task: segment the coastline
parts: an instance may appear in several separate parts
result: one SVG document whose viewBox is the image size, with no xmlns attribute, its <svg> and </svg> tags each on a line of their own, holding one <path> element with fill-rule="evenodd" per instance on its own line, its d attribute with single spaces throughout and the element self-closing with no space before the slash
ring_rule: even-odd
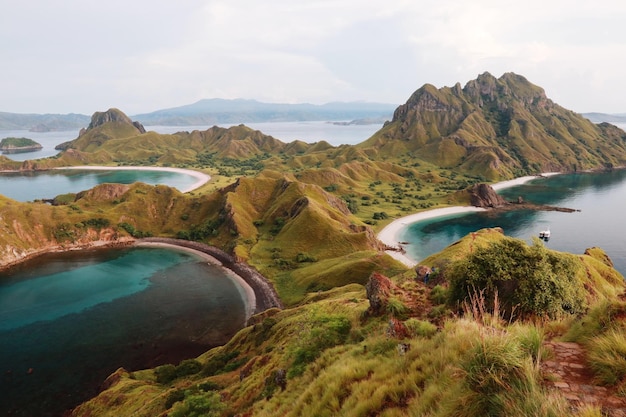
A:
<svg viewBox="0 0 626 417">
<path fill-rule="evenodd" d="M 76 166 L 60 167 L 52 168 L 58 170 L 71 169 L 94 170 L 135 170 L 158 171 L 165 171 L 188 175 L 197 179 L 197 181 L 188 187 L 180 190 L 183 194 L 194 190 L 205 184 L 211 179 L 210 175 L 197 171 L 188 169 L 168 167 L 146 166 L 92 166 L 86 165 L 84 166 Z"/>
<path fill-rule="evenodd" d="M 189 251 L 201 256 L 212 264 L 222 267 L 235 282 L 240 290 L 246 306 L 246 315 L 248 321 L 254 315 L 271 308 L 283 308 L 283 305 L 271 282 L 249 265 L 238 261 L 230 255 L 215 247 L 203 243 L 172 238 L 165 238 L 153 237 L 135 240 L 134 245 L 141 246 L 166 246 Z"/>
<path fill-rule="evenodd" d="M 143 241 L 136 241 L 133 246 L 142 247 L 158 247 L 175 249 L 195 254 L 210 264 L 218 267 L 232 280 L 233 280 L 244 302 L 246 322 L 250 319 L 257 309 L 257 301 L 255 293 L 252 287 L 240 276 L 230 269 L 224 266 L 224 264 L 214 257 L 204 251 L 171 243 Z"/>
<path fill-rule="evenodd" d="M 388 247 L 402 249 L 398 237 L 404 228 L 413 223 L 433 218 L 453 214 L 485 211 L 488 209 L 472 206 L 454 206 L 452 207 L 438 208 L 413 214 L 396 219 L 386 226 L 377 234 L 377 238 Z M 510 180 L 499 182 L 490 186 L 495 190 L 499 190 L 523 184 L 533 179 L 561 174 L 556 171 L 533 176 L 525 176 Z M 404 264 L 408 268 L 414 268 L 419 262 L 407 257 L 402 250 L 385 250 L 387 254 Z"/>
</svg>

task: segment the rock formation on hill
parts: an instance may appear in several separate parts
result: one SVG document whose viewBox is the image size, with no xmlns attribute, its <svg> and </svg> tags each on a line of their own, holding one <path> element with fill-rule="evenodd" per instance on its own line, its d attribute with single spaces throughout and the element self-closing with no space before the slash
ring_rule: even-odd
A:
<svg viewBox="0 0 626 417">
<path fill-rule="evenodd" d="M 492 208 L 500 207 L 508 203 L 504 198 L 497 194 L 495 190 L 490 186 L 486 184 L 476 184 L 469 188 L 470 200 L 471 205 L 475 206 L 475 207 Z"/>
</svg>

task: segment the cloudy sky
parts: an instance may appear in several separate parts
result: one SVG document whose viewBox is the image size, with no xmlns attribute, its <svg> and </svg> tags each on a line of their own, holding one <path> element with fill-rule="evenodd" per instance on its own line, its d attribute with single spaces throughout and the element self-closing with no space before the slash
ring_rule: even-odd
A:
<svg viewBox="0 0 626 417">
<path fill-rule="evenodd" d="M 466 83 L 486 71 L 499 78 L 504 72 L 514 72 L 545 89 L 549 98 L 576 112 L 626 113 L 626 1 L 530 0 L 521 3 L 498 0 L 168 0 L 0 0 L 0 111 L 20 113 L 91 113 L 117 107 L 130 115 L 192 103 L 203 98 L 244 98 L 270 102 L 320 104 L 333 101 L 357 101 L 403 104 L 411 93 L 427 82 L 439 87 Z"/>
</svg>

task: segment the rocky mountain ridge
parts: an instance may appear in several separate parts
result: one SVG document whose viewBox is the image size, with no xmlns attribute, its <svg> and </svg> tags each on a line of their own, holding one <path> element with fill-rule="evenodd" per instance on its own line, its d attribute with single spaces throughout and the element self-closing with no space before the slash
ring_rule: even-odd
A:
<svg viewBox="0 0 626 417">
<path fill-rule="evenodd" d="M 488 73 L 483 73 L 463 87 L 458 83 L 453 87 L 436 88 L 428 83 L 411 95 L 407 102 L 396 109 L 393 119 L 371 138 L 358 146 L 364 149 L 373 148 L 379 153 L 386 156 L 403 154 L 444 167 L 482 175 L 490 179 L 508 178 L 550 171 L 573 171 L 621 166 L 626 165 L 626 133 L 615 126 L 605 123 L 597 125 L 579 115 L 556 104 L 546 96 L 545 91 L 518 74 L 508 73 L 497 79 Z"/>
</svg>

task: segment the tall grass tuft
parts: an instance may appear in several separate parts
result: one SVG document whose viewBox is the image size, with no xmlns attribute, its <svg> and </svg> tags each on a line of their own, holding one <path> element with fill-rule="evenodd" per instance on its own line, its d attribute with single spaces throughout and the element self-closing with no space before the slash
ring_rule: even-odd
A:
<svg viewBox="0 0 626 417">
<path fill-rule="evenodd" d="M 389 297 L 387 305 L 387 312 L 393 316 L 399 319 L 405 319 L 410 310 L 400 299 L 393 297 Z"/>
<path fill-rule="evenodd" d="M 596 376 L 601 383 L 608 385 L 615 385 L 622 381 L 626 375 L 626 336 L 623 331 L 612 329 L 604 334 L 596 337 L 589 341 L 587 345 L 588 349 L 588 361 Z"/>
<path fill-rule="evenodd" d="M 545 332 L 542 328 L 532 324 L 514 324 L 508 328 L 508 331 L 514 335 L 519 342 L 521 347 L 526 354 L 530 355 L 534 362 L 538 364 L 543 357 L 544 353 L 543 344 L 545 337 Z"/>
<path fill-rule="evenodd" d="M 463 375 L 463 388 L 450 415 L 461 417 L 508 416 L 512 417 L 533 416 L 557 417 L 567 414 L 567 403 L 560 397 L 551 396 L 542 387 L 539 369 L 536 363 L 517 337 L 494 334 L 483 336 L 461 363 Z"/>
<path fill-rule="evenodd" d="M 466 317 L 470 317 L 478 323 L 488 326 L 498 327 L 501 323 L 500 306 L 497 288 L 494 292 L 493 306 L 489 309 L 485 294 L 484 289 L 479 291 L 474 288 L 472 292 L 468 294 L 468 298 L 461 304 Z"/>
</svg>

